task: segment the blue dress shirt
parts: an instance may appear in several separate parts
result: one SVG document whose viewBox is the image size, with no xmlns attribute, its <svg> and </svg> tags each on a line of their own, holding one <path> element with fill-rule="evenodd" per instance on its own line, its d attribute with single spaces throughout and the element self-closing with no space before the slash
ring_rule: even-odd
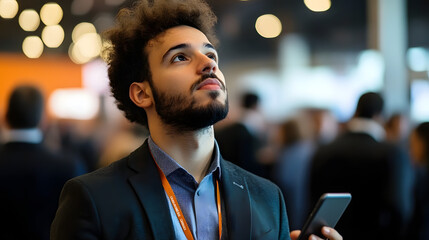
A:
<svg viewBox="0 0 429 240">
<path fill-rule="evenodd" d="M 193 234 L 194 239 L 205 240 L 210 240 L 219 239 L 218 226 L 219 221 L 217 211 L 215 179 L 220 179 L 220 171 L 219 148 L 215 141 L 214 151 L 212 161 L 207 174 L 199 184 L 196 181 L 192 175 L 190 174 L 165 152 L 156 145 L 149 136 L 148 142 L 150 150 L 156 162 L 167 178 L 173 190 L 186 221 Z M 170 208 L 170 212 L 175 230 L 176 239 L 183 240 L 187 240 L 181 227 L 171 203 L 166 195 Z"/>
</svg>

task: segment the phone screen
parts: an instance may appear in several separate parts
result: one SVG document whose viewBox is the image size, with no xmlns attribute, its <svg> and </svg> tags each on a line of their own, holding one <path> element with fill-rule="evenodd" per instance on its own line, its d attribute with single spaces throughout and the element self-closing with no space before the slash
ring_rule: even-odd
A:
<svg viewBox="0 0 429 240">
<path fill-rule="evenodd" d="M 310 214 L 305 223 L 301 233 L 298 240 L 307 240 L 312 233 L 322 238 L 324 238 L 321 232 L 321 228 L 324 226 L 328 226 L 334 228 L 337 223 L 347 207 L 351 200 L 351 193 L 326 193 L 321 196 L 312 212 Z"/>
</svg>

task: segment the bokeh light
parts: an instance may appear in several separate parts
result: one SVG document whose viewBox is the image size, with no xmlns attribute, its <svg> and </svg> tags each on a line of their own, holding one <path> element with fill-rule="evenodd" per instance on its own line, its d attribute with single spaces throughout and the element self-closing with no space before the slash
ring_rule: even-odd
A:
<svg viewBox="0 0 429 240">
<path fill-rule="evenodd" d="M 312 11 L 317 12 L 321 12 L 329 10 L 331 6 L 331 1 L 329 0 L 304 0 L 304 4 Z"/>
<path fill-rule="evenodd" d="M 45 27 L 42 32 L 42 39 L 46 46 L 50 48 L 55 48 L 59 47 L 62 43 L 64 39 L 64 32 L 63 28 L 59 25 L 51 25 Z"/>
<path fill-rule="evenodd" d="M 22 49 L 25 55 L 29 58 L 39 58 L 43 52 L 44 47 L 43 44 L 42 40 L 37 36 L 30 36 L 25 38 L 22 45 Z"/>
<path fill-rule="evenodd" d="M 50 2 L 52 3 L 47 3 L 43 5 L 40 11 L 40 16 L 43 23 L 48 26 L 51 25 L 57 25 L 62 19 L 63 15 L 63 11 L 60 5 L 59 4 Z"/>
<path fill-rule="evenodd" d="M 406 58 L 407 56 L 407 62 L 409 67 L 412 71 L 419 72 L 427 71 L 429 67 L 429 54 L 427 50 L 425 48 L 421 47 L 412 47 L 414 48 L 409 48 L 407 51 Z"/>
<path fill-rule="evenodd" d="M 69 56 L 72 61 L 78 64 L 88 63 L 89 61 L 100 56 L 103 45 L 100 35 L 96 33 L 86 33 L 79 37 L 77 41 L 72 43 L 69 48 Z"/>
<path fill-rule="evenodd" d="M 96 33 L 96 29 L 94 25 L 91 23 L 86 22 L 82 22 L 82 23 L 77 24 L 74 28 L 72 32 L 72 38 L 73 42 L 77 42 L 79 38 L 83 35 L 87 33 Z"/>
<path fill-rule="evenodd" d="M 22 12 L 19 17 L 19 24 L 21 28 L 25 31 L 30 31 L 28 32 L 34 31 L 39 27 L 40 23 L 40 18 L 38 13 L 33 9 L 27 9 L 23 11 Z"/>
<path fill-rule="evenodd" d="M 18 11 L 19 7 L 18 2 L 15 0 L 0 0 L 0 17 L 1 17 L 5 19 L 11 19 L 15 17 Z"/>
<path fill-rule="evenodd" d="M 262 37 L 267 38 L 274 38 L 280 35 L 280 34 L 282 30 L 282 25 L 280 21 L 275 15 L 270 14 L 266 14 L 261 16 L 256 20 L 255 26 L 256 30 Z"/>
<path fill-rule="evenodd" d="M 77 89 L 72 88 L 68 89 L 58 89 L 53 92 L 49 99 L 49 109 L 56 117 L 66 119 L 71 119 L 86 120 L 94 118 L 97 114 L 99 110 L 99 100 L 95 93 L 82 89 Z"/>
</svg>

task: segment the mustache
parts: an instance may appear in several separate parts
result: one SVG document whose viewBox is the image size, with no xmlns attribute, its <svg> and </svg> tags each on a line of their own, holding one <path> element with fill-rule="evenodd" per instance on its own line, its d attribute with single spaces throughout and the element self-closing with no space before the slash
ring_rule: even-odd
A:
<svg viewBox="0 0 429 240">
<path fill-rule="evenodd" d="M 191 85 L 191 92 L 195 90 L 198 86 L 199 85 L 208 78 L 212 78 L 217 79 L 221 86 L 220 86 L 223 91 L 225 91 L 226 87 L 224 83 L 215 75 L 217 74 L 211 73 L 209 74 L 205 74 L 201 76 L 201 78 Z"/>
</svg>

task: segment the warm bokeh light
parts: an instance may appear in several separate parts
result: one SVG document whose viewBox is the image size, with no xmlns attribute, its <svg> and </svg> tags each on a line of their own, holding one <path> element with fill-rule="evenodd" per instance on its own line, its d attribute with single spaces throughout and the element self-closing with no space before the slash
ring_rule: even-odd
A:
<svg viewBox="0 0 429 240">
<path fill-rule="evenodd" d="M 329 10 L 331 6 L 331 1 L 329 0 L 304 0 L 305 5 L 312 11 L 317 12 L 321 12 Z"/>
<path fill-rule="evenodd" d="M 83 35 L 79 38 L 75 44 L 75 46 L 81 54 L 82 55 L 86 57 L 91 58 L 97 57 L 100 55 L 102 44 L 101 38 L 98 34 L 94 33 L 88 33 Z"/>
<path fill-rule="evenodd" d="M 51 2 L 43 5 L 40 11 L 40 15 L 42 22 L 46 25 L 57 25 L 62 19 L 63 15 L 63 11 L 61 7 L 61 6 L 56 3 Z"/>
<path fill-rule="evenodd" d="M 1 17 L 5 19 L 11 19 L 15 17 L 18 11 L 19 7 L 18 2 L 15 0 L 0 0 L 0 17 Z"/>
<path fill-rule="evenodd" d="M 35 10 L 31 9 L 27 9 L 23 11 L 22 12 L 19 17 L 19 24 L 21 28 L 25 31 L 34 31 L 39 27 L 40 21 L 39 15 Z"/>
<path fill-rule="evenodd" d="M 72 88 L 70 89 L 58 89 L 52 93 L 49 99 L 49 109 L 53 115 L 59 118 L 67 119 L 88 120 L 94 118 L 98 114 L 99 108 L 99 100 L 96 94 L 84 89 Z"/>
<path fill-rule="evenodd" d="M 275 15 L 270 14 L 266 14 L 261 16 L 256 20 L 255 26 L 256 30 L 262 37 L 267 38 L 274 38 L 280 35 L 280 34 L 282 30 L 282 25 L 280 21 Z"/>
<path fill-rule="evenodd" d="M 99 57 L 101 52 L 102 46 L 102 41 L 100 36 L 96 33 L 87 33 L 80 36 L 78 40 L 70 45 L 69 50 L 69 56 L 72 61 L 78 64 L 82 64 L 88 62 L 94 58 Z"/>
<path fill-rule="evenodd" d="M 64 39 L 64 32 L 63 28 L 59 25 L 51 25 L 45 27 L 42 32 L 42 39 L 46 46 L 50 48 L 55 48 L 59 47 L 62 43 Z"/>
<path fill-rule="evenodd" d="M 26 38 L 25 38 L 22 45 L 22 49 L 25 55 L 29 58 L 39 58 L 43 52 L 44 47 L 43 44 L 42 40 L 37 36 L 30 36 Z"/>
<path fill-rule="evenodd" d="M 69 57 L 74 63 L 79 64 L 83 64 L 88 62 L 92 59 L 90 57 L 86 57 L 82 55 L 78 48 L 77 48 L 75 43 L 72 43 L 69 48 L 68 53 Z"/>
<path fill-rule="evenodd" d="M 96 33 L 96 29 L 94 25 L 91 23 L 86 22 L 82 22 L 82 23 L 77 24 L 74 28 L 72 32 L 72 38 L 73 42 L 77 42 L 80 37 L 85 34 L 90 33 Z"/>
</svg>

